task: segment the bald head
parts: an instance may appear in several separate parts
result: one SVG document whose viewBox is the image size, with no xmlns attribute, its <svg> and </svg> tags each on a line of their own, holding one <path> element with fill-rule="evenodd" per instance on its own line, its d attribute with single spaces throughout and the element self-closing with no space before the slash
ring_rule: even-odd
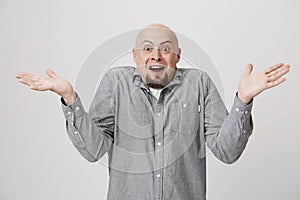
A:
<svg viewBox="0 0 300 200">
<path fill-rule="evenodd" d="M 178 46 L 178 40 L 176 34 L 168 27 L 164 25 L 160 24 L 152 24 L 145 27 L 137 34 L 135 47 L 132 52 L 134 60 L 136 64 L 138 73 L 141 76 L 144 83 L 153 88 L 160 89 L 166 86 L 173 78 L 176 70 L 176 66 L 180 59 L 181 50 Z"/>
<path fill-rule="evenodd" d="M 159 42 L 162 42 L 167 41 L 171 42 L 174 47 L 175 53 L 177 53 L 179 46 L 177 37 L 174 31 L 167 26 L 162 24 L 156 23 L 154 24 L 152 24 L 148 25 L 142 29 L 140 31 L 137 35 L 135 44 L 135 48 L 139 48 L 145 41 L 150 41 L 159 45 L 158 41 Z"/>
<path fill-rule="evenodd" d="M 147 28 L 163 28 L 171 30 L 169 27 L 163 24 L 157 23 L 153 23 L 155 24 L 151 24 L 144 27 Z"/>
</svg>

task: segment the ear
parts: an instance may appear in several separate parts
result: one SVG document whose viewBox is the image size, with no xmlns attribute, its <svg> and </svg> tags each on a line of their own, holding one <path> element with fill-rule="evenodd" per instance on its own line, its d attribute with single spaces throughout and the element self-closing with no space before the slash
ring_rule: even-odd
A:
<svg viewBox="0 0 300 200">
<path fill-rule="evenodd" d="M 133 47 L 132 51 L 133 59 L 136 64 L 136 55 L 137 57 L 135 49 Z"/>
<path fill-rule="evenodd" d="M 177 64 L 180 60 L 181 56 L 181 48 L 178 48 L 177 60 Z"/>
</svg>

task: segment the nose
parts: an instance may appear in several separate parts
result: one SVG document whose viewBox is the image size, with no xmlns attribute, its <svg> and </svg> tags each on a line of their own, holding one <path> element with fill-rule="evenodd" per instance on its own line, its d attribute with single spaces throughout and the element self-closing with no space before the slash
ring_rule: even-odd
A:
<svg viewBox="0 0 300 200">
<path fill-rule="evenodd" d="M 160 61 L 162 60 L 162 56 L 160 50 L 161 49 L 154 49 L 152 55 L 151 56 L 151 60 Z"/>
</svg>

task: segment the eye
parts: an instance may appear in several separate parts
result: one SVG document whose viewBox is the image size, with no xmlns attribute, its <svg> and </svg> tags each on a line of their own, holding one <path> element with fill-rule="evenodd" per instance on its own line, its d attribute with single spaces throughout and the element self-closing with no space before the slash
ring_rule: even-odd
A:
<svg viewBox="0 0 300 200">
<path fill-rule="evenodd" d="M 144 47 L 143 50 L 147 52 L 153 51 L 152 50 L 152 48 L 150 47 Z"/>
<path fill-rule="evenodd" d="M 170 48 L 168 47 L 163 47 L 162 46 L 161 51 L 168 52 L 170 51 Z"/>
</svg>

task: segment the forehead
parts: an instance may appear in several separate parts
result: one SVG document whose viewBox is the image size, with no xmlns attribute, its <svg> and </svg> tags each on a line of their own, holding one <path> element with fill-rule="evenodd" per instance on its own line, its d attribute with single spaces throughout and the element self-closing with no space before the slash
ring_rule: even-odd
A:
<svg viewBox="0 0 300 200">
<path fill-rule="evenodd" d="M 177 38 L 174 32 L 169 29 L 163 28 L 145 28 L 141 30 L 137 36 L 136 41 L 136 46 L 139 46 L 145 43 L 151 43 L 155 45 L 161 45 L 162 43 L 167 44 L 172 44 L 176 46 L 177 46 L 178 43 Z"/>
</svg>

